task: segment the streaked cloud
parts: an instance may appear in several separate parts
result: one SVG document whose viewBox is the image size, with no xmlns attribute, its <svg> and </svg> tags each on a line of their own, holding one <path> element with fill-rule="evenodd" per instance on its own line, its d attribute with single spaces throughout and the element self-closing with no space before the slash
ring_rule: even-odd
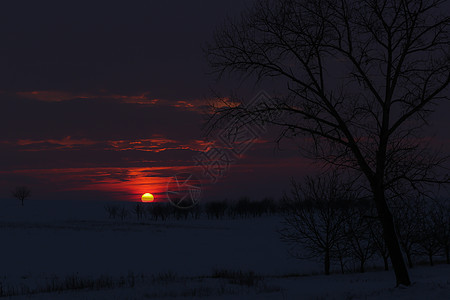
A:
<svg viewBox="0 0 450 300">
<path fill-rule="evenodd" d="M 157 105 L 162 106 L 169 106 L 180 109 L 201 113 L 208 113 L 212 107 L 236 106 L 240 104 L 239 102 L 230 100 L 231 99 L 226 97 L 218 98 L 193 99 L 185 100 L 175 100 L 159 99 L 151 97 L 151 92 L 146 92 L 135 95 L 136 94 L 124 94 L 110 93 L 104 89 L 97 92 L 85 93 L 81 93 L 53 90 L 42 90 L 40 91 L 20 91 L 15 93 L 16 96 L 23 98 L 47 102 L 57 102 L 68 101 L 78 99 L 107 99 L 116 100 L 126 104 L 137 104 L 151 106 Z"/>
<path fill-rule="evenodd" d="M 84 138 L 72 138 L 71 136 L 67 136 L 61 139 L 46 139 L 42 140 L 22 139 L 14 141 L 0 141 L 0 144 L 8 145 L 13 147 L 17 147 L 17 151 L 37 151 L 60 150 L 68 150 L 79 149 L 83 147 L 95 148 L 99 150 L 110 151 L 126 151 L 159 152 L 170 150 L 185 150 L 200 151 L 210 144 L 209 142 L 202 140 L 193 140 L 186 142 L 181 141 L 164 137 L 161 135 L 154 135 L 154 137 L 147 139 L 125 140 L 115 140 L 97 141 Z"/>
<path fill-rule="evenodd" d="M 38 182 L 45 182 L 54 186 L 54 192 L 87 191 L 101 191 L 111 196 L 111 199 L 134 201 L 138 201 L 141 195 L 147 192 L 150 192 L 155 195 L 157 201 L 166 201 L 165 194 L 169 178 L 180 172 L 186 171 L 190 167 L 182 166 L 172 166 L 168 167 L 160 167 L 144 168 L 140 167 L 128 168 L 105 168 L 101 167 L 83 168 L 34 169 L 15 170 L 12 172 L 0 172 L 0 176 L 6 174 L 13 174 L 17 176 L 22 176 L 31 177 Z"/>
</svg>

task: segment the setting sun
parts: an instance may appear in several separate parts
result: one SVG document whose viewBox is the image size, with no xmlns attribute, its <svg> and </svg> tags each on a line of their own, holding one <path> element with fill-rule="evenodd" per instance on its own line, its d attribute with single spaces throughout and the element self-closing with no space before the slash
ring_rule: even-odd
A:
<svg viewBox="0 0 450 300">
<path fill-rule="evenodd" d="M 143 194 L 141 198 L 142 202 L 152 202 L 154 201 L 154 197 L 153 195 L 149 193 L 144 193 L 146 194 Z"/>
</svg>

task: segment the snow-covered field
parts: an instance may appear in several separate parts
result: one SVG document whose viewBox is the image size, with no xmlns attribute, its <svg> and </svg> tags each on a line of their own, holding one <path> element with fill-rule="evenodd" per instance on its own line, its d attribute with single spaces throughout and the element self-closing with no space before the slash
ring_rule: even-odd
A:
<svg viewBox="0 0 450 300">
<path fill-rule="evenodd" d="M 132 216 L 124 221 L 108 219 L 104 208 L 105 202 L 29 201 L 22 207 L 12 200 L 0 202 L 0 294 L 28 294 L 11 297 L 11 299 L 255 299 L 422 299 L 450 299 L 450 265 L 438 265 L 434 267 L 420 267 L 410 270 L 414 286 L 407 288 L 394 288 L 395 282 L 393 272 L 376 271 L 363 274 L 333 275 L 329 276 L 317 275 L 322 269 L 319 263 L 292 259 L 287 255 L 285 245 L 280 241 L 276 230 L 280 223 L 280 217 L 265 217 L 249 219 L 208 220 L 204 218 L 197 220 L 138 221 Z"/>
</svg>

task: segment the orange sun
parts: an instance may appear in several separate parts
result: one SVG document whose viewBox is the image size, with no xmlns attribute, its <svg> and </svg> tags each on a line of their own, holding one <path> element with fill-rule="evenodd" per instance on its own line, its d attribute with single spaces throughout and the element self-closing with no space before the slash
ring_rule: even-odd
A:
<svg viewBox="0 0 450 300">
<path fill-rule="evenodd" d="M 153 195 L 149 193 L 144 193 L 146 194 L 143 194 L 141 198 L 142 202 L 152 202 L 154 201 L 154 197 Z"/>
</svg>

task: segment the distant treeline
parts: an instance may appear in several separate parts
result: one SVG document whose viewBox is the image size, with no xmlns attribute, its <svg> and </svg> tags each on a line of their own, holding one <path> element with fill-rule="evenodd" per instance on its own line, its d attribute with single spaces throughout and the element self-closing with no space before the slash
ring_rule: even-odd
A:
<svg viewBox="0 0 450 300">
<path fill-rule="evenodd" d="M 195 219 L 199 219 L 203 217 L 210 219 L 237 218 L 259 217 L 263 216 L 274 215 L 282 212 L 284 208 L 280 201 L 277 201 L 271 198 L 265 198 L 261 200 L 252 200 L 248 197 L 242 197 L 236 201 L 226 200 L 205 202 L 188 209 L 181 209 L 174 206 L 170 203 L 165 202 L 145 203 L 137 203 L 131 209 L 119 204 L 114 204 L 106 205 L 105 209 L 108 214 L 109 218 L 124 220 L 131 217 L 140 220 L 144 219 L 157 221 L 160 220 L 174 219 L 178 220 L 191 218 Z"/>
</svg>

